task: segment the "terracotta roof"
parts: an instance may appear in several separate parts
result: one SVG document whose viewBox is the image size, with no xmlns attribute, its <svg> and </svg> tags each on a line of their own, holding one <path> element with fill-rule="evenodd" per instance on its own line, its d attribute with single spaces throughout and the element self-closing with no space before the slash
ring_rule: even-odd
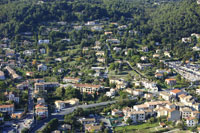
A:
<svg viewBox="0 0 200 133">
<path fill-rule="evenodd" d="M 80 88 L 84 87 L 88 88 L 86 87 L 91 88 L 100 88 L 102 86 L 98 85 L 86 84 L 75 84 L 76 87 L 82 87 Z"/>
<path fill-rule="evenodd" d="M 186 118 L 186 120 L 195 120 L 197 118 L 193 117 L 190 117 Z"/>
<path fill-rule="evenodd" d="M 176 79 L 172 78 L 168 78 L 170 79 L 165 79 L 165 81 L 176 81 Z"/>
<path fill-rule="evenodd" d="M 132 112 L 127 113 L 129 114 L 145 114 L 145 112 L 143 111 L 136 111 Z"/>
<path fill-rule="evenodd" d="M 10 108 L 14 107 L 14 104 L 11 104 L 7 105 L 0 105 L 0 108 Z"/>
<path fill-rule="evenodd" d="M 133 107 L 142 108 L 148 108 L 148 105 L 144 104 L 140 104 L 142 105 L 136 105 Z"/>
<path fill-rule="evenodd" d="M 181 92 L 181 90 L 177 89 L 173 89 L 175 90 L 170 91 L 176 94 Z"/>
<path fill-rule="evenodd" d="M 187 95 L 184 94 L 182 94 L 177 97 L 182 98 L 183 98 Z"/>
</svg>

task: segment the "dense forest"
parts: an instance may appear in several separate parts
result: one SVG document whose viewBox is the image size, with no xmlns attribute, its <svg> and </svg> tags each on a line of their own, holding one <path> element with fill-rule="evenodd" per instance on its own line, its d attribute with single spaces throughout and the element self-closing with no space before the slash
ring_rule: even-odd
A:
<svg viewBox="0 0 200 133">
<path fill-rule="evenodd" d="M 31 1 L 11 0 L 2 0 L 0 7 L 0 27 L 1 37 L 12 36 L 16 34 L 28 31 L 37 32 L 39 24 L 51 21 L 82 22 L 99 19 L 105 18 L 109 18 L 109 21 L 113 21 L 119 22 L 123 24 L 127 18 L 131 18 L 133 27 L 137 30 L 140 30 L 149 40 L 153 40 L 161 42 L 167 42 L 172 41 L 191 34 L 193 32 L 200 32 L 200 23 L 199 25 L 200 17 L 200 6 L 196 4 L 196 0 L 165 0 L 161 1 L 157 0 L 76 0 L 72 1 L 62 0 L 55 1 L 51 0 L 45 0 L 41 5 L 40 1 L 35 0 Z"/>
</svg>

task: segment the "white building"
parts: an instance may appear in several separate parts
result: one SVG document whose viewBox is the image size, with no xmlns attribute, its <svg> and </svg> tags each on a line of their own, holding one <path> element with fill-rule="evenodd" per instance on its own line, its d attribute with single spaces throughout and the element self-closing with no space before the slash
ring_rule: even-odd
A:
<svg viewBox="0 0 200 133">
<path fill-rule="evenodd" d="M 190 118 L 186 118 L 186 125 L 189 127 L 193 127 L 197 125 L 198 123 L 197 119 L 193 117 L 188 117 Z"/>
<path fill-rule="evenodd" d="M 39 39 L 38 44 L 49 44 L 50 41 L 48 40 L 40 40 Z"/>
<path fill-rule="evenodd" d="M 0 80 L 5 80 L 5 75 L 3 71 L 0 71 Z"/>
<path fill-rule="evenodd" d="M 38 65 L 38 71 L 46 71 L 47 70 L 47 66 L 43 64 L 39 64 L 41 65 Z"/>
<path fill-rule="evenodd" d="M 116 90 L 114 89 L 110 89 L 110 91 L 106 92 L 106 96 L 111 97 L 115 96 L 116 92 Z"/>
<path fill-rule="evenodd" d="M 14 104 L 11 104 L 7 105 L 0 105 L 0 112 L 9 112 L 7 113 L 12 114 L 14 111 Z"/>
</svg>

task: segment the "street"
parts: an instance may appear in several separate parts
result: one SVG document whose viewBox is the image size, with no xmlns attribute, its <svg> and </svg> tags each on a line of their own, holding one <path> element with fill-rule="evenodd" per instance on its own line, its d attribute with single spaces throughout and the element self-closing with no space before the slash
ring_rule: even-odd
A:
<svg viewBox="0 0 200 133">
<path fill-rule="evenodd" d="M 24 116 L 22 117 L 24 118 L 17 120 L 13 120 L 9 122 L 11 123 L 7 126 L 4 126 L 7 124 L 4 124 L 3 131 L 3 132 L 7 133 L 8 132 L 13 132 L 15 131 L 20 133 L 24 128 L 30 128 L 31 125 L 33 121 L 33 114 L 34 116 L 33 112 L 34 113 L 33 111 L 34 107 L 33 109 L 34 105 L 33 96 L 33 91 L 31 90 L 33 90 L 30 86 L 28 93 L 28 113 Z"/>
<path fill-rule="evenodd" d="M 35 132 L 39 129 L 43 127 L 45 124 L 46 123 L 50 121 L 51 119 L 56 118 L 60 120 L 63 120 L 64 115 L 72 113 L 75 109 L 80 108 L 86 109 L 89 108 L 95 107 L 102 106 L 115 103 L 117 101 L 107 101 L 109 102 L 104 102 L 91 104 L 87 105 L 79 105 L 69 108 L 63 109 L 61 112 L 57 113 L 52 113 L 51 116 L 50 116 L 46 119 L 37 123 L 38 124 L 34 125 L 30 132 L 34 133 Z"/>
</svg>

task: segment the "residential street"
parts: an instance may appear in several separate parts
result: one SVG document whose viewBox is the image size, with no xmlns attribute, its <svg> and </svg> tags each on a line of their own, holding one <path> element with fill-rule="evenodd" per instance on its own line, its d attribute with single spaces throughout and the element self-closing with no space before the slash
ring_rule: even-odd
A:
<svg viewBox="0 0 200 133">
<path fill-rule="evenodd" d="M 86 105 L 79 105 L 69 108 L 67 108 L 58 113 L 52 113 L 51 116 L 50 116 L 46 119 L 40 122 L 33 126 L 32 130 L 31 128 L 31 133 L 33 133 L 37 131 L 38 129 L 42 128 L 45 124 L 46 123 L 50 121 L 51 119 L 56 118 L 60 120 L 63 120 L 63 117 L 64 115 L 72 113 L 76 108 L 81 108 L 85 109 L 99 106 L 102 106 L 115 103 L 117 101 L 107 101 L 109 102 L 104 102 L 92 104 Z"/>
</svg>

